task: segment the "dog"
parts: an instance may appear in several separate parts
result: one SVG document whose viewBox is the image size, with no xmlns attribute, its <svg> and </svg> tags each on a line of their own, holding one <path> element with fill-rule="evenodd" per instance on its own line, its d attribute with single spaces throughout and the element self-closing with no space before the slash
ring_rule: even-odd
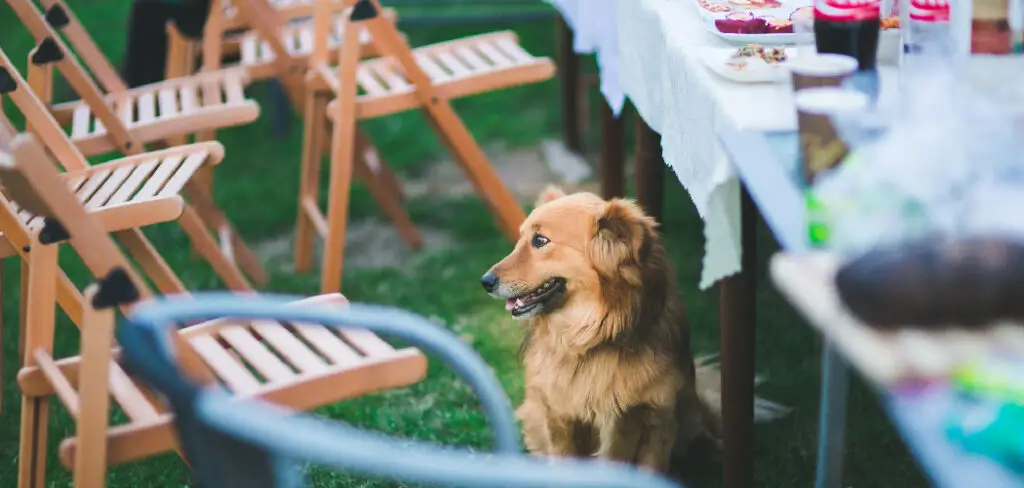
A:
<svg viewBox="0 0 1024 488">
<path fill-rule="evenodd" d="M 633 202 L 622 198 L 606 201 L 590 192 L 567 194 L 551 186 L 540 195 L 535 208 L 522 225 L 515 249 L 480 278 L 488 294 L 505 300 L 505 309 L 528 325 L 520 356 L 525 370 L 525 400 L 515 413 L 522 423 L 526 447 L 532 454 L 555 457 L 592 457 L 633 464 L 660 473 L 667 473 L 672 459 L 700 439 L 710 440 L 714 446 L 721 446 L 720 373 L 706 358 L 694 361 L 684 303 L 677 292 L 670 263 L 657 229 L 658 224 Z M 777 405 L 761 401 L 759 411 L 770 410 Z"/>
</svg>

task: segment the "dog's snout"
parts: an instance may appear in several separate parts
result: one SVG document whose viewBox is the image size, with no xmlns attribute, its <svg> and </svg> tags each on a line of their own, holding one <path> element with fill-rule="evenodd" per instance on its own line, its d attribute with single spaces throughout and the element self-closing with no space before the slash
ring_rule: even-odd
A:
<svg viewBox="0 0 1024 488">
<path fill-rule="evenodd" d="M 489 272 L 481 277 L 480 282 L 484 289 L 489 293 L 494 291 L 498 284 L 499 280 L 497 276 L 493 272 Z"/>
</svg>

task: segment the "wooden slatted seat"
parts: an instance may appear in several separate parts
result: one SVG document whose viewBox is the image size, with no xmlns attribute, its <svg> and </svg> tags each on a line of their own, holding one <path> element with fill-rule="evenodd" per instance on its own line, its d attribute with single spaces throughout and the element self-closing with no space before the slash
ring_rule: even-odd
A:
<svg viewBox="0 0 1024 488">
<path fill-rule="evenodd" d="M 554 67 L 549 58 L 535 57 L 521 47 L 514 32 L 506 31 L 485 34 L 416 48 L 411 51 L 418 65 L 429 77 L 435 92 L 450 100 L 515 86 L 547 80 L 553 76 Z M 421 107 L 415 88 L 406 75 L 399 62 L 393 57 L 382 57 L 361 62 L 356 71 L 356 81 L 359 91 L 356 101 L 357 117 L 361 119 L 378 117 Z M 335 71 L 330 71 L 333 81 L 338 82 Z M 336 113 L 329 104 L 328 114 Z"/>
<path fill-rule="evenodd" d="M 172 416 L 156 395 L 135 381 L 117 361 L 120 354 L 113 341 L 114 305 L 128 312 L 137 300 L 151 298 L 152 293 L 83 204 L 81 196 L 73 193 L 31 135 L 19 135 L 12 145 L 13 159 L 0 152 L 0 185 L 19 188 L 13 197 L 25 208 L 45 219 L 46 225 L 64 229 L 65 237 L 98 281 L 86 290 L 80 356 L 56 360 L 52 353 L 58 241 L 32 236 L 29 270 L 25 362 L 17 380 L 22 393 L 22 439 L 19 457 L 19 486 L 44 486 L 48 412 L 46 401 L 55 396 L 76 421 L 76 435 L 60 443 L 59 460 L 74 471 L 75 487 L 104 486 L 106 467 L 177 449 Z M 367 393 L 409 385 L 426 374 L 426 357 L 414 347 L 397 349 L 365 329 L 347 328 L 342 330 L 309 324 L 290 324 L 267 320 L 216 319 L 180 329 L 172 339 L 182 368 L 199 381 L 218 384 L 240 398 L 257 397 L 295 409 L 311 409 Z M 347 306 L 347 300 L 337 293 L 294 302 L 291 306 Z M 111 406 L 124 413 L 120 422 L 109 424 Z"/>
<path fill-rule="evenodd" d="M 205 131 L 255 121 L 261 111 L 257 102 L 245 96 L 244 87 L 249 84 L 249 75 L 245 69 L 232 69 L 156 83 L 105 96 L 104 100 L 138 142 L 147 143 L 163 140 L 186 133 Z M 66 129 L 72 141 L 87 155 L 119 150 L 100 118 L 104 115 L 95 113 L 87 102 L 78 100 L 53 105 L 51 109 L 55 117 Z"/>
</svg>

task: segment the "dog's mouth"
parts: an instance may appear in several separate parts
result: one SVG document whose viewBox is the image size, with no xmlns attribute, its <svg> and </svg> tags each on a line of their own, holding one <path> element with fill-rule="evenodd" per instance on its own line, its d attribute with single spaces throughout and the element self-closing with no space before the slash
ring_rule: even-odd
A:
<svg viewBox="0 0 1024 488">
<path fill-rule="evenodd" d="M 552 278 L 533 290 L 526 293 L 506 300 L 506 310 L 510 312 L 514 316 L 521 316 L 534 311 L 565 290 L 566 280 L 563 278 Z"/>
</svg>

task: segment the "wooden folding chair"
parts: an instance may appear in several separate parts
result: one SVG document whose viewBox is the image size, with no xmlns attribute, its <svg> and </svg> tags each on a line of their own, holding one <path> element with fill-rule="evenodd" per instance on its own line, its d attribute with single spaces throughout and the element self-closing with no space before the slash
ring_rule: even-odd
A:
<svg viewBox="0 0 1024 488">
<path fill-rule="evenodd" d="M 24 367 L 17 377 L 23 395 L 22 438 L 19 462 L 19 487 L 44 487 L 46 440 L 46 400 L 54 395 L 76 420 L 77 434 L 61 443 L 59 453 L 61 463 L 75 472 L 75 487 L 103 487 L 107 466 L 131 461 L 179 448 L 172 429 L 173 417 L 155 395 L 134 381 L 117 362 L 119 352 L 113 348 L 113 306 L 131 307 L 138 299 L 153 295 L 96 221 L 61 181 L 59 174 L 31 135 L 20 135 L 12 145 L 12 157 L 0 158 L 0 185 L 18 189 L 12 197 L 23 207 L 44 218 L 45 225 L 31 245 L 29 323 Z M 261 398 L 295 409 L 306 410 L 375 391 L 405 386 L 420 380 L 426 373 L 426 357 L 415 348 L 396 349 L 365 329 L 349 329 L 339 332 L 320 326 L 304 324 L 300 327 L 274 322 L 219 319 L 181 329 L 172 339 L 184 369 L 192 376 L 206 383 L 217 383 L 240 398 Z M 52 357 L 53 311 L 57 244 L 65 237 L 98 281 L 87 290 L 80 356 L 57 360 Z M 344 297 L 334 293 L 296 302 L 295 306 L 314 304 L 346 305 Z M 116 405 L 124 412 L 127 422 L 112 426 L 108 423 L 111 407 Z"/>
<path fill-rule="evenodd" d="M 298 271 L 311 268 L 314 230 L 325 238 L 320 290 L 327 292 L 340 290 L 349 196 L 354 159 L 365 142 L 356 129 L 356 121 L 421 108 L 438 135 L 495 215 L 499 229 L 511 240 L 517 239 L 520 225 L 525 217 L 522 208 L 502 182 L 480 147 L 449 103 L 452 99 L 549 79 L 556 71 L 550 59 L 534 57 L 519 46 L 513 32 L 496 32 L 412 49 L 391 22 L 379 15 L 381 9 L 378 0 L 340 0 L 347 5 L 353 5 L 344 21 L 340 63 L 336 69 L 329 68 L 326 44 L 335 0 L 317 0 L 316 36 L 306 97 L 305 130 L 295 250 L 295 266 Z M 326 217 L 320 209 L 318 202 L 320 164 L 324 142 L 318 137 L 333 123 L 330 156 L 330 182 Z M 365 29 L 382 57 L 359 61 L 356 40 Z"/>
<path fill-rule="evenodd" d="M 195 247 L 230 289 L 250 292 L 252 287 L 242 269 L 258 284 L 266 283 L 266 274 L 256 256 L 242 241 L 229 222 L 190 173 L 181 173 L 184 184 L 183 191 L 189 200 L 178 222 Z M 36 133 L 65 169 L 71 171 L 84 170 L 90 166 L 84 156 L 63 131 L 44 103 L 32 90 L 0 48 L 0 94 L 7 93 L 25 117 L 30 131 Z M 118 233 L 127 247 L 140 249 L 132 255 L 150 256 L 149 262 L 155 260 L 158 255 L 140 231 L 130 231 L 130 235 Z M 152 159 L 154 153 L 132 151 L 133 157 L 139 160 Z M 104 183 L 108 175 L 104 175 L 95 184 L 114 185 L 123 175 L 112 175 L 110 183 Z M 213 222 L 221 241 L 220 246 L 209 230 L 207 222 Z M 204 159 L 193 163 L 197 172 L 210 165 Z M 48 90 L 49 78 L 36 78 L 45 82 L 36 88 L 43 91 Z M 151 277 L 173 274 L 168 267 L 163 273 L 148 272 Z M 42 50 L 36 48 L 31 56 L 33 62 L 38 61 Z M 222 151 L 211 155 L 211 162 L 217 163 L 223 155 Z M 170 173 L 157 173 L 152 167 L 154 177 L 168 177 Z M 162 291 L 175 291 L 161 286 Z M 181 289 L 180 281 L 173 286 Z M 177 159 L 177 164 L 181 164 L 184 159 Z M 165 170 L 174 172 L 174 166 Z M 205 221 L 200 214 L 207 216 Z"/>
</svg>

